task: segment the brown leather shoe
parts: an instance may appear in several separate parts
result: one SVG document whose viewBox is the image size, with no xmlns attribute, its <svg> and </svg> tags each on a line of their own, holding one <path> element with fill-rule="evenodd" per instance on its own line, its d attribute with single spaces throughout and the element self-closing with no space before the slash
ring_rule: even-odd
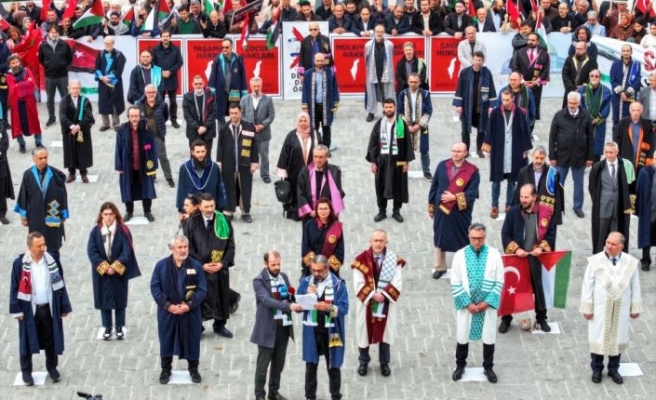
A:
<svg viewBox="0 0 656 400">
<path fill-rule="evenodd" d="M 111 128 L 108 126 L 103 126 L 99 128 L 99 131 L 102 132 L 109 130 Z"/>
<path fill-rule="evenodd" d="M 82 175 L 81 178 L 82 182 L 86 184 L 87 183 L 89 183 L 89 180 L 87 176 L 86 175 Z"/>
<path fill-rule="evenodd" d="M 506 206 L 505 211 L 505 213 L 508 213 L 510 211 L 511 207 L 512 206 Z"/>
<path fill-rule="evenodd" d="M 498 207 L 492 207 L 490 214 L 490 216 L 492 219 L 496 219 L 497 218 L 499 214 L 499 210 Z"/>
<path fill-rule="evenodd" d="M 74 182 L 76 178 L 75 175 L 68 175 L 67 180 L 66 178 L 66 183 L 70 183 Z"/>
</svg>

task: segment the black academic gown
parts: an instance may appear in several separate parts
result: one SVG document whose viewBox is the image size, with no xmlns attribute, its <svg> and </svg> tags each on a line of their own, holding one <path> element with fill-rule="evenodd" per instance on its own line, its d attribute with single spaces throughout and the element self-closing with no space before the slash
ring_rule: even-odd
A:
<svg viewBox="0 0 656 400">
<path fill-rule="evenodd" d="M 562 217 L 564 210 L 564 189 L 560 182 L 559 174 L 556 168 L 552 167 L 545 163 L 542 167 L 542 174 L 536 188 L 538 196 L 538 202 L 545 204 L 552 204 L 554 208 L 554 212 L 552 219 L 557 226 L 562 224 Z M 520 169 L 517 179 L 517 183 L 512 205 L 513 206 L 520 204 L 519 197 L 521 187 L 526 184 L 531 184 L 535 185 L 535 176 L 533 163 L 531 163 Z"/>
<path fill-rule="evenodd" d="M 301 170 L 309 165 L 312 161 L 312 157 L 314 145 L 314 138 L 310 135 L 310 142 L 308 152 L 307 160 L 303 160 L 303 150 L 295 129 L 287 134 L 281 150 L 277 165 L 278 169 L 283 169 L 287 171 L 287 179 L 290 183 L 292 188 L 291 195 L 291 202 L 285 206 L 285 209 L 292 212 L 298 209 L 297 191 L 299 174 Z"/>
<path fill-rule="evenodd" d="M 369 163 L 376 164 L 377 168 L 377 172 L 375 178 L 376 192 L 382 194 L 385 199 L 391 199 L 405 203 L 409 203 L 408 178 L 407 172 L 403 172 L 403 167 L 398 163 L 409 163 L 415 159 L 409 130 L 406 123 L 402 121 L 405 134 L 403 138 L 397 138 L 398 155 L 381 155 L 381 124 L 384 119 L 381 119 L 376 122 L 370 135 L 366 158 Z M 392 131 L 395 135 L 397 122 L 401 119 L 396 119 L 392 127 Z"/>
<path fill-rule="evenodd" d="M 116 232 L 112 240 L 111 257 L 107 257 L 102 231 L 102 226 L 98 225 L 93 228 L 90 234 L 87 247 L 87 253 L 90 261 L 94 296 L 94 308 L 101 310 L 118 310 L 127 308 L 128 294 L 128 280 L 141 276 L 139 266 L 134 251 L 131 233 L 126 225 L 116 223 Z M 126 269 L 122 276 L 117 273 L 113 275 L 99 274 L 97 270 L 98 266 L 105 261 L 111 264 L 116 261 L 120 262 Z"/>
<path fill-rule="evenodd" d="M 483 150 L 490 152 L 490 182 L 500 182 L 504 180 L 504 166 L 506 134 L 505 111 L 503 106 L 494 109 L 490 115 L 488 121 L 488 125 L 485 134 Z M 530 129 L 525 114 L 520 108 L 513 105 L 510 117 L 511 125 L 510 127 L 512 139 L 511 153 L 511 169 L 509 173 L 508 180 L 512 182 L 516 181 L 520 169 L 527 165 L 527 160 L 525 155 L 532 147 Z"/>
<path fill-rule="evenodd" d="M 238 183 L 241 191 L 241 203 L 244 208 L 244 213 L 248 213 L 250 208 L 252 189 L 252 175 L 250 169 L 251 163 L 259 163 L 259 155 L 258 144 L 255 138 L 255 129 L 253 125 L 247 122 L 242 120 L 239 127 L 241 127 L 236 146 L 232 130 L 232 123 L 227 123 L 219 130 L 219 144 L 217 148 L 217 154 L 216 161 L 221 163 L 222 175 L 226 191 L 226 211 L 235 211 L 237 206 L 240 202 L 237 196 L 237 192 L 236 188 Z M 239 172 L 239 183 L 235 176 L 235 172 Z"/>
<path fill-rule="evenodd" d="M 66 176 L 59 170 L 51 166 L 47 166 L 42 189 L 36 165 L 24 172 L 19 193 L 14 210 L 28 220 L 29 233 L 38 231 L 44 235 L 48 251 L 57 253 L 62 245 L 62 239 L 65 235 L 64 221 L 70 217 L 67 204 L 67 193 L 65 183 Z"/>
<path fill-rule="evenodd" d="M 213 262 L 222 262 L 223 268 L 216 274 L 205 273 L 207 284 L 207 293 L 202 308 L 202 314 L 203 320 L 227 320 L 230 316 L 230 283 L 229 268 L 234 265 L 235 250 L 234 231 L 230 222 L 226 219 L 230 232 L 227 239 L 222 239 L 217 236 L 214 229 L 214 218 L 210 223 L 209 228 L 205 228 L 203 215 L 199 213 L 188 219 L 184 232 L 189 241 L 189 256 L 202 264 Z"/>
<path fill-rule="evenodd" d="M 638 228 L 638 248 L 643 248 L 652 246 L 656 246 L 656 234 L 653 233 L 651 219 L 651 208 L 652 202 L 656 201 L 656 198 L 652 198 L 651 193 L 653 183 L 656 173 L 656 168 L 652 167 L 642 169 L 638 177 L 637 184 L 637 191 L 636 212 L 639 217 Z"/>
<path fill-rule="evenodd" d="M 176 202 L 177 212 L 184 213 L 183 207 L 186 196 L 203 192 L 211 194 L 215 200 L 217 210 L 224 210 L 226 203 L 226 198 L 225 189 L 219 165 L 215 163 L 208 156 L 204 163 L 204 168 L 199 177 L 194 167 L 193 159 L 189 160 L 180 166 L 178 188 Z"/>
<path fill-rule="evenodd" d="M 11 177 L 11 173 L 7 156 L 7 152 L 9 145 L 9 135 L 7 134 L 6 127 L 4 120 L 0 120 L 0 196 L 6 198 L 15 199 L 13 185 Z M 0 216 L 3 211 L 6 212 L 6 208 L 5 210 L 0 209 Z M 4 199 L 0 199 L 1 202 Z"/>
<path fill-rule="evenodd" d="M 66 95 L 60 104 L 59 114 L 62 134 L 64 154 L 64 167 L 71 169 L 85 170 L 93 165 L 93 150 L 91 132 L 91 128 L 95 122 L 90 101 L 85 97 L 79 96 L 75 105 L 70 95 Z M 82 142 L 78 141 L 78 135 L 71 135 L 70 125 L 80 125 L 82 136 Z"/>
<path fill-rule="evenodd" d="M 594 164 L 591 169 L 589 176 L 589 191 L 592 201 L 592 215 L 591 219 L 592 233 L 593 255 L 605 250 L 598 247 L 600 235 L 606 238 L 610 232 L 602 232 L 600 225 L 600 201 L 602 189 L 602 173 L 607 173 L 608 164 L 605 159 Z M 618 166 L 616 173 L 618 186 L 618 200 L 615 211 L 618 219 L 618 225 L 617 230 L 625 236 L 624 248 L 629 249 L 630 220 L 631 216 L 630 212 L 632 208 L 630 198 L 629 186 L 627 182 L 626 172 L 623 166 L 623 159 L 618 158 L 617 164 Z"/>
</svg>

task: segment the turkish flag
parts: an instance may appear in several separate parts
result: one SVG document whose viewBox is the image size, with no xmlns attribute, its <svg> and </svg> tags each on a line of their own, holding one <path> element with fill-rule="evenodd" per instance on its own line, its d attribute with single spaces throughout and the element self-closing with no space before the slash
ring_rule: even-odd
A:
<svg viewBox="0 0 656 400">
<path fill-rule="evenodd" d="M 69 71 L 95 73 L 95 62 L 100 50 L 91 47 L 79 42 L 73 41 L 67 41 L 73 52 L 73 58 L 72 62 L 69 66 Z"/>
<path fill-rule="evenodd" d="M 534 308 L 534 297 L 530 277 L 530 272 L 528 258 L 521 258 L 515 255 L 502 255 L 504 266 L 504 283 L 501 296 L 501 302 L 498 311 L 498 315 L 508 315 L 533 310 Z"/>
</svg>

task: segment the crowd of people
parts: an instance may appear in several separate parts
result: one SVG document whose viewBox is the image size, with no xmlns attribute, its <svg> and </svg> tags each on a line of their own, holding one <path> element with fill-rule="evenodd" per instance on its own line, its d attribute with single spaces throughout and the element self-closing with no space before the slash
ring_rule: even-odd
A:
<svg viewBox="0 0 656 400">
<path fill-rule="evenodd" d="M 408 169 L 419 150 L 423 177 L 431 182 L 426 205 L 434 232 L 434 279 L 442 279 L 448 268 L 446 252 L 453 252 L 451 284 L 458 326 L 454 382 L 463 378 L 470 340 L 483 340 L 483 366 L 488 382 L 499 381 L 493 367 L 496 333 L 505 334 L 511 327 L 512 315 L 504 315 L 497 329 L 496 320 L 503 284 L 502 253 L 528 257 L 535 300 L 535 329 L 550 332 L 538 256 L 556 249 L 557 230 L 566 211 L 563 186 L 571 169 L 574 183 L 572 212 L 583 219 L 583 172 L 591 166 L 588 191 L 593 202 L 591 232 L 593 256 L 589 258 L 583 284 L 581 312 L 589 321 L 592 381 L 599 384 L 606 354 L 610 378 L 619 385 L 623 380 L 617 368 L 628 339 L 628 321 L 642 311 L 638 270 L 650 271 L 650 248 L 656 245 L 656 182 L 654 160 L 656 113 L 656 74 L 650 75 L 648 87 L 640 88 L 641 67 L 627 44 L 609 72 L 612 87 L 603 86 L 591 36 L 608 32 L 612 38 L 654 46 L 648 33 L 636 40 L 637 27 L 622 1 L 596 11 L 584 0 L 576 2 L 572 11 L 563 3 L 543 1 L 539 10 L 531 10 L 531 2 L 520 1 L 510 20 L 507 3 L 497 0 L 490 7 L 458 1 L 452 5 L 434 0 L 408 1 L 389 10 L 382 1 L 335 4 L 324 0 L 314 12 L 308 2 L 273 1 L 259 13 L 263 19 L 250 29 L 265 32 L 278 11 L 282 21 L 309 20 L 309 35 L 301 41 L 298 71 L 303 78 L 302 98 L 294 129 L 285 136 L 274 172 L 268 155 L 276 109 L 258 76 L 247 81 L 243 60 L 226 32 L 241 32 L 241 26 L 226 26 L 227 17 L 216 8 L 207 14 L 196 0 L 169 9 L 178 11 L 165 25 L 144 34 L 161 38 L 153 49 L 142 51 L 127 83 L 122 79 L 127 56 L 114 47 L 114 35 L 140 33 L 144 18 L 136 18 L 129 31 L 121 19 L 131 10 L 145 16 L 154 3 L 146 2 L 136 11 L 132 0 L 126 6 L 107 4 L 105 22 L 84 27 L 82 36 L 105 36 L 95 67 L 103 131 L 116 129 L 115 162 L 124 214 L 111 202 L 103 203 L 88 242 L 95 306 L 100 311 L 104 339 L 124 339 L 129 280 L 141 275 L 128 223 L 135 216 L 134 201 L 141 201 L 145 218 L 152 223 L 156 173 L 161 169 L 168 186 L 175 189 L 181 231 L 169 242 L 171 253 L 156 264 L 149 287 L 156 302 L 161 363 L 160 384 L 169 383 L 174 355 L 187 360 L 191 381 L 199 383 L 200 342 L 206 321 L 212 321 L 213 332 L 225 338 L 234 337 L 227 325 L 242 296 L 230 287 L 230 268 L 235 262 L 234 217 L 251 224 L 252 179 L 257 171 L 265 185 L 280 177 L 274 186 L 287 218 L 302 222 L 301 277 L 297 291 L 281 268 L 281 255 L 272 249 L 263 256 L 264 269 L 252 280 L 258 309 L 251 339 L 258 347 L 255 377 L 255 398 L 266 398 L 266 374 L 270 366 L 268 399 L 285 399 L 279 392 L 288 341 L 293 335 L 292 312 L 303 312 L 303 359 L 306 363 L 305 398 L 316 399 L 319 357 L 326 359 L 332 399 L 341 399 L 341 368 L 345 354 L 345 331 L 349 302 L 342 267 L 346 263 L 344 235 L 340 215 L 345 208 L 341 169 L 328 161 L 336 147 L 331 127 L 337 115 L 340 98 L 329 41 L 315 21 L 328 19 L 331 33 L 349 32 L 372 38 L 364 47 L 366 75 L 366 120 L 373 123 L 364 155 L 375 178 L 378 223 L 387 217 L 387 201 L 392 199 L 392 219 L 402 224 L 401 207 L 409 202 Z M 77 170 L 85 184 L 93 161 L 92 129 L 95 123 L 91 102 L 81 92 L 80 81 L 67 79 L 72 50 L 59 36 L 75 37 L 71 25 L 96 3 L 79 2 L 73 17 L 65 24 L 65 11 L 52 8 L 42 14 L 31 1 L 8 14 L 10 37 L 0 45 L 0 72 L 7 76 L 7 90 L 0 92 L 0 222 L 8 224 L 6 198 L 15 198 L 7 154 L 10 128 L 21 154 L 28 152 L 24 136 L 34 136 L 33 166 L 24 172 L 14 210 L 28 229 L 27 252 L 16 259 L 12 270 L 10 312 L 19 320 L 22 381 L 33 385 L 31 356 L 45 349 L 48 374 L 55 383 L 61 378 L 57 368 L 64 341 L 62 318 L 72 311 L 60 258 L 65 224 L 69 217 L 66 185 L 75 182 Z M 389 376 L 405 260 L 389 249 L 386 231 L 374 229 L 369 247 L 352 261 L 359 376 L 369 374 L 369 345 L 378 344 L 381 375 Z M 457 51 L 462 66 L 452 104 L 461 120 L 462 139 L 451 146 L 451 157 L 430 167 L 428 127 L 433 111 L 425 60 L 416 56 L 411 41 L 403 45 L 404 58 L 393 64 L 394 44 L 385 37 L 409 32 L 425 35 L 448 34 L 462 39 Z M 179 85 L 176 72 L 185 66 L 179 48 L 170 41 L 173 34 L 200 34 L 223 39 L 209 78 L 197 75 L 182 101 L 190 158 L 180 166 L 176 185 L 166 151 L 167 127 L 179 128 L 176 93 Z M 550 57 L 534 28 L 539 18 L 547 29 L 573 34 L 574 44 L 562 70 L 565 93 L 562 109 L 552 116 L 547 148 L 533 144 L 535 121 L 540 119 L 542 88 L 549 83 Z M 501 250 L 485 245 L 487 228 L 472 218 L 482 179 L 473 157 L 489 158 L 492 199 L 490 218 L 499 218 L 501 181 L 507 181 Z M 507 88 L 496 90 L 491 72 L 485 66 L 485 46 L 476 39 L 476 32 L 516 30 Z M 49 163 L 49 151 L 43 146 L 35 92 L 40 64 L 44 67 L 48 117 L 46 126 L 61 123 L 66 174 Z M 628 254 L 631 213 L 638 214 L 638 248 L 643 251 L 641 261 Z M 21 41 L 44 34 L 35 61 L 20 49 Z M 612 113 L 612 141 L 606 141 L 606 121 Z M 475 149 L 469 141 L 475 127 L 477 133 Z M 56 91 L 63 97 L 55 114 Z M 380 102 L 383 116 L 374 122 Z M 475 21 L 467 12 L 477 8 Z"/>
</svg>

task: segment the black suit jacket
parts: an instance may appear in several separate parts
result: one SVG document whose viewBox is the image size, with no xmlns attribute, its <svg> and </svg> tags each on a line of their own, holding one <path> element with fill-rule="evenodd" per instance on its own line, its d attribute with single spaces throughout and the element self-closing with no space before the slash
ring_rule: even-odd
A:
<svg viewBox="0 0 656 400">
<path fill-rule="evenodd" d="M 445 24 L 445 32 L 452 36 L 454 36 L 456 32 L 464 32 L 466 27 L 472 25 L 472 18 L 465 12 L 462 16 L 462 24 L 459 28 L 458 23 L 457 13 L 453 12 L 446 17 Z"/>
<path fill-rule="evenodd" d="M 434 12 L 430 12 L 429 17 L 429 24 L 428 28 L 432 33 L 432 35 L 437 35 L 444 31 L 444 26 L 442 20 L 438 14 Z M 421 13 L 418 13 L 414 15 L 412 23 L 412 30 L 417 34 L 422 35 L 424 30 L 427 28 L 424 25 L 424 19 Z"/>
<path fill-rule="evenodd" d="M 397 34 L 403 34 L 411 32 L 411 26 L 409 18 L 405 14 L 401 16 L 397 24 L 394 18 L 394 14 L 388 14 L 385 19 L 386 33 L 391 34 L 393 29 L 397 29 Z"/>
<path fill-rule="evenodd" d="M 472 25 L 476 28 L 477 32 L 496 32 L 496 27 L 495 29 L 494 23 L 491 16 L 490 18 L 489 14 L 488 16 L 485 20 L 482 31 L 480 26 L 477 22 Z M 502 23 L 503 25 L 503 21 L 502 19 Z"/>
</svg>

